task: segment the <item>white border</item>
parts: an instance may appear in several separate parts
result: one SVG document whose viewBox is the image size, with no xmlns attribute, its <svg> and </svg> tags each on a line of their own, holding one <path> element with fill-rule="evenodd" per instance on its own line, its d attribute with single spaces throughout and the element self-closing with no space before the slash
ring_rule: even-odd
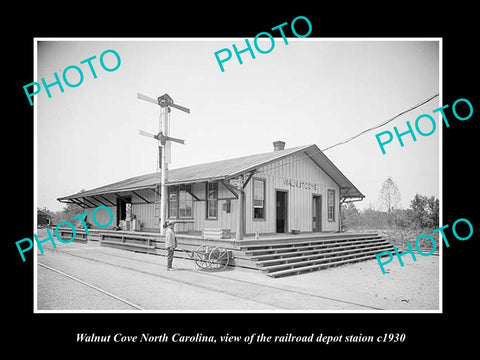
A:
<svg viewBox="0 0 480 360">
<path fill-rule="evenodd" d="M 212 313 L 225 313 L 229 314 L 242 313 L 274 313 L 285 314 L 330 313 L 341 314 L 372 313 L 376 314 L 381 313 L 385 314 L 398 313 L 443 313 L 443 248 L 441 244 L 442 239 L 439 234 L 439 310 L 433 310 L 39 310 L 37 306 L 38 302 L 37 295 L 38 291 L 37 274 L 37 243 L 32 239 L 35 244 L 33 248 L 34 274 L 33 288 L 34 296 L 34 313 L 116 313 L 124 314 L 179 313 L 184 314 L 193 313 L 197 314 Z M 37 70 L 38 60 L 37 50 L 39 41 L 87 41 L 98 42 L 102 41 L 117 42 L 129 41 L 134 42 L 143 41 L 147 42 L 168 41 L 221 41 L 244 40 L 244 38 L 233 37 L 223 38 L 119 38 L 60 37 L 39 37 L 33 39 L 34 67 L 34 81 L 37 82 L 38 76 Z M 324 41 L 328 42 L 357 41 L 382 41 L 386 42 L 407 41 L 439 41 L 439 103 L 443 105 L 443 37 L 405 37 L 391 38 L 387 37 L 361 38 L 338 38 L 334 37 L 326 38 L 293 38 L 287 37 L 288 41 Z M 37 119 L 37 101 L 34 101 L 33 109 L 34 115 L 34 190 L 34 206 L 33 210 L 34 216 L 33 233 L 36 234 L 37 228 L 37 145 Z M 442 164 L 443 156 L 442 152 L 443 146 L 443 126 L 439 126 L 440 130 L 439 135 L 439 203 L 440 208 L 439 223 L 443 227 L 443 168 Z M 278 40 L 283 39 L 278 36 Z"/>
</svg>

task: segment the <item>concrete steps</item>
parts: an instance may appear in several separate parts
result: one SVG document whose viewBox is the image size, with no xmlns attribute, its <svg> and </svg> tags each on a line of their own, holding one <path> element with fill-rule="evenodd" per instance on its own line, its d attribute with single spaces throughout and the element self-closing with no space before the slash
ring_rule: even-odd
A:
<svg viewBox="0 0 480 360">
<path fill-rule="evenodd" d="M 384 238 L 375 233 L 367 234 L 340 234 L 322 235 L 316 238 L 312 237 L 285 240 L 280 242 L 260 242 L 241 245 L 241 250 L 255 262 L 258 269 L 264 272 L 269 276 L 274 277 L 293 275 L 354 262 L 368 260 L 374 258 L 377 253 L 388 250 L 393 251 L 393 246 Z"/>
</svg>

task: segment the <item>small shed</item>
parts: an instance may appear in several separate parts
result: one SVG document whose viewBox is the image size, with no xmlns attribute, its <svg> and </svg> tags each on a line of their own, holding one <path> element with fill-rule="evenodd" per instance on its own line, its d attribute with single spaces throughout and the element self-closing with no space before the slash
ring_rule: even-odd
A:
<svg viewBox="0 0 480 360">
<path fill-rule="evenodd" d="M 37 209 L 37 226 L 44 227 L 52 225 L 53 221 L 53 216 L 52 216 L 45 212 L 39 209 Z"/>
</svg>

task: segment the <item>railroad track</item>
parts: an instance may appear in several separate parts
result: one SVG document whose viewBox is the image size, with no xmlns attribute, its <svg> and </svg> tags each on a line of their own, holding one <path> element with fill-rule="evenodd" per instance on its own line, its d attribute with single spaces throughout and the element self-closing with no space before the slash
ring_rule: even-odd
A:
<svg viewBox="0 0 480 360">
<path fill-rule="evenodd" d="M 37 261 L 37 265 L 61 275 L 62 275 L 70 279 L 80 283 L 105 295 L 126 304 L 131 307 L 137 310 L 145 310 L 137 305 L 127 300 L 113 294 L 92 284 L 89 283 L 62 271 L 54 268 L 45 264 L 43 264 Z"/>
<path fill-rule="evenodd" d="M 150 275 L 171 281 L 175 281 L 184 285 L 191 286 L 212 291 L 212 290 L 240 298 L 257 302 L 260 304 L 277 307 L 280 309 L 290 310 L 287 308 L 283 308 L 279 305 L 252 299 L 248 295 L 242 296 L 242 294 L 234 294 L 225 289 L 214 289 L 210 286 L 206 286 L 193 280 L 189 281 L 172 276 L 147 271 L 131 266 L 117 264 L 114 262 L 96 258 L 76 252 L 64 251 L 58 249 L 48 249 L 49 252 L 56 252 L 90 261 L 108 265 L 122 269 Z M 278 291 L 284 294 L 288 294 L 299 295 L 316 299 L 351 305 L 370 310 L 384 310 L 384 309 L 346 300 L 315 294 L 304 292 L 297 290 L 282 288 L 270 285 L 256 283 L 251 281 L 223 276 L 219 273 L 196 271 L 192 268 L 196 275 L 214 278 L 218 280 L 225 280 L 233 282 L 260 290 L 267 289 L 271 291 Z M 101 255 L 106 257 L 126 259 L 133 262 L 144 264 L 159 265 L 158 262 L 149 261 L 143 257 L 141 261 L 128 256 L 109 253 L 101 253 Z M 60 270 L 49 267 L 50 269 L 92 288 L 114 298 L 115 295 L 75 277 L 65 273 Z M 124 302 L 136 309 L 141 310 L 145 310 L 138 306 L 118 297 L 118 300 Z M 37 261 L 40 266 L 46 267 L 48 266 Z"/>
</svg>

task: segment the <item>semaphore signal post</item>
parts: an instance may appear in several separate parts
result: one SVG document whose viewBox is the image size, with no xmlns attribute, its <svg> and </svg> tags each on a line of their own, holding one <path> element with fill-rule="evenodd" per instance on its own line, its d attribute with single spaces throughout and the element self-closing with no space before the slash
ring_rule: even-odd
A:
<svg viewBox="0 0 480 360">
<path fill-rule="evenodd" d="M 169 136 L 169 128 L 167 125 L 168 115 L 171 110 L 170 107 L 172 107 L 185 112 L 189 114 L 191 112 L 188 108 L 175 104 L 172 98 L 167 93 L 155 99 L 151 98 L 137 92 L 137 98 L 149 102 L 160 105 L 163 110 L 163 121 L 161 121 L 161 129 L 157 136 L 144 131 L 139 130 L 139 134 L 144 136 L 151 137 L 159 141 L 159 150 L 161 149 L 160 162 L 161 160 L 161 184 L 160 207 L 160 232 L 163 236 L 165 232 L 163 225 L 166 219 L 166 195 L 167 167 L 166 163 L 167 149 L 167 142 L 176 142 L 184 145 L 184 140 L 174 138 Z"/>
</svg>

